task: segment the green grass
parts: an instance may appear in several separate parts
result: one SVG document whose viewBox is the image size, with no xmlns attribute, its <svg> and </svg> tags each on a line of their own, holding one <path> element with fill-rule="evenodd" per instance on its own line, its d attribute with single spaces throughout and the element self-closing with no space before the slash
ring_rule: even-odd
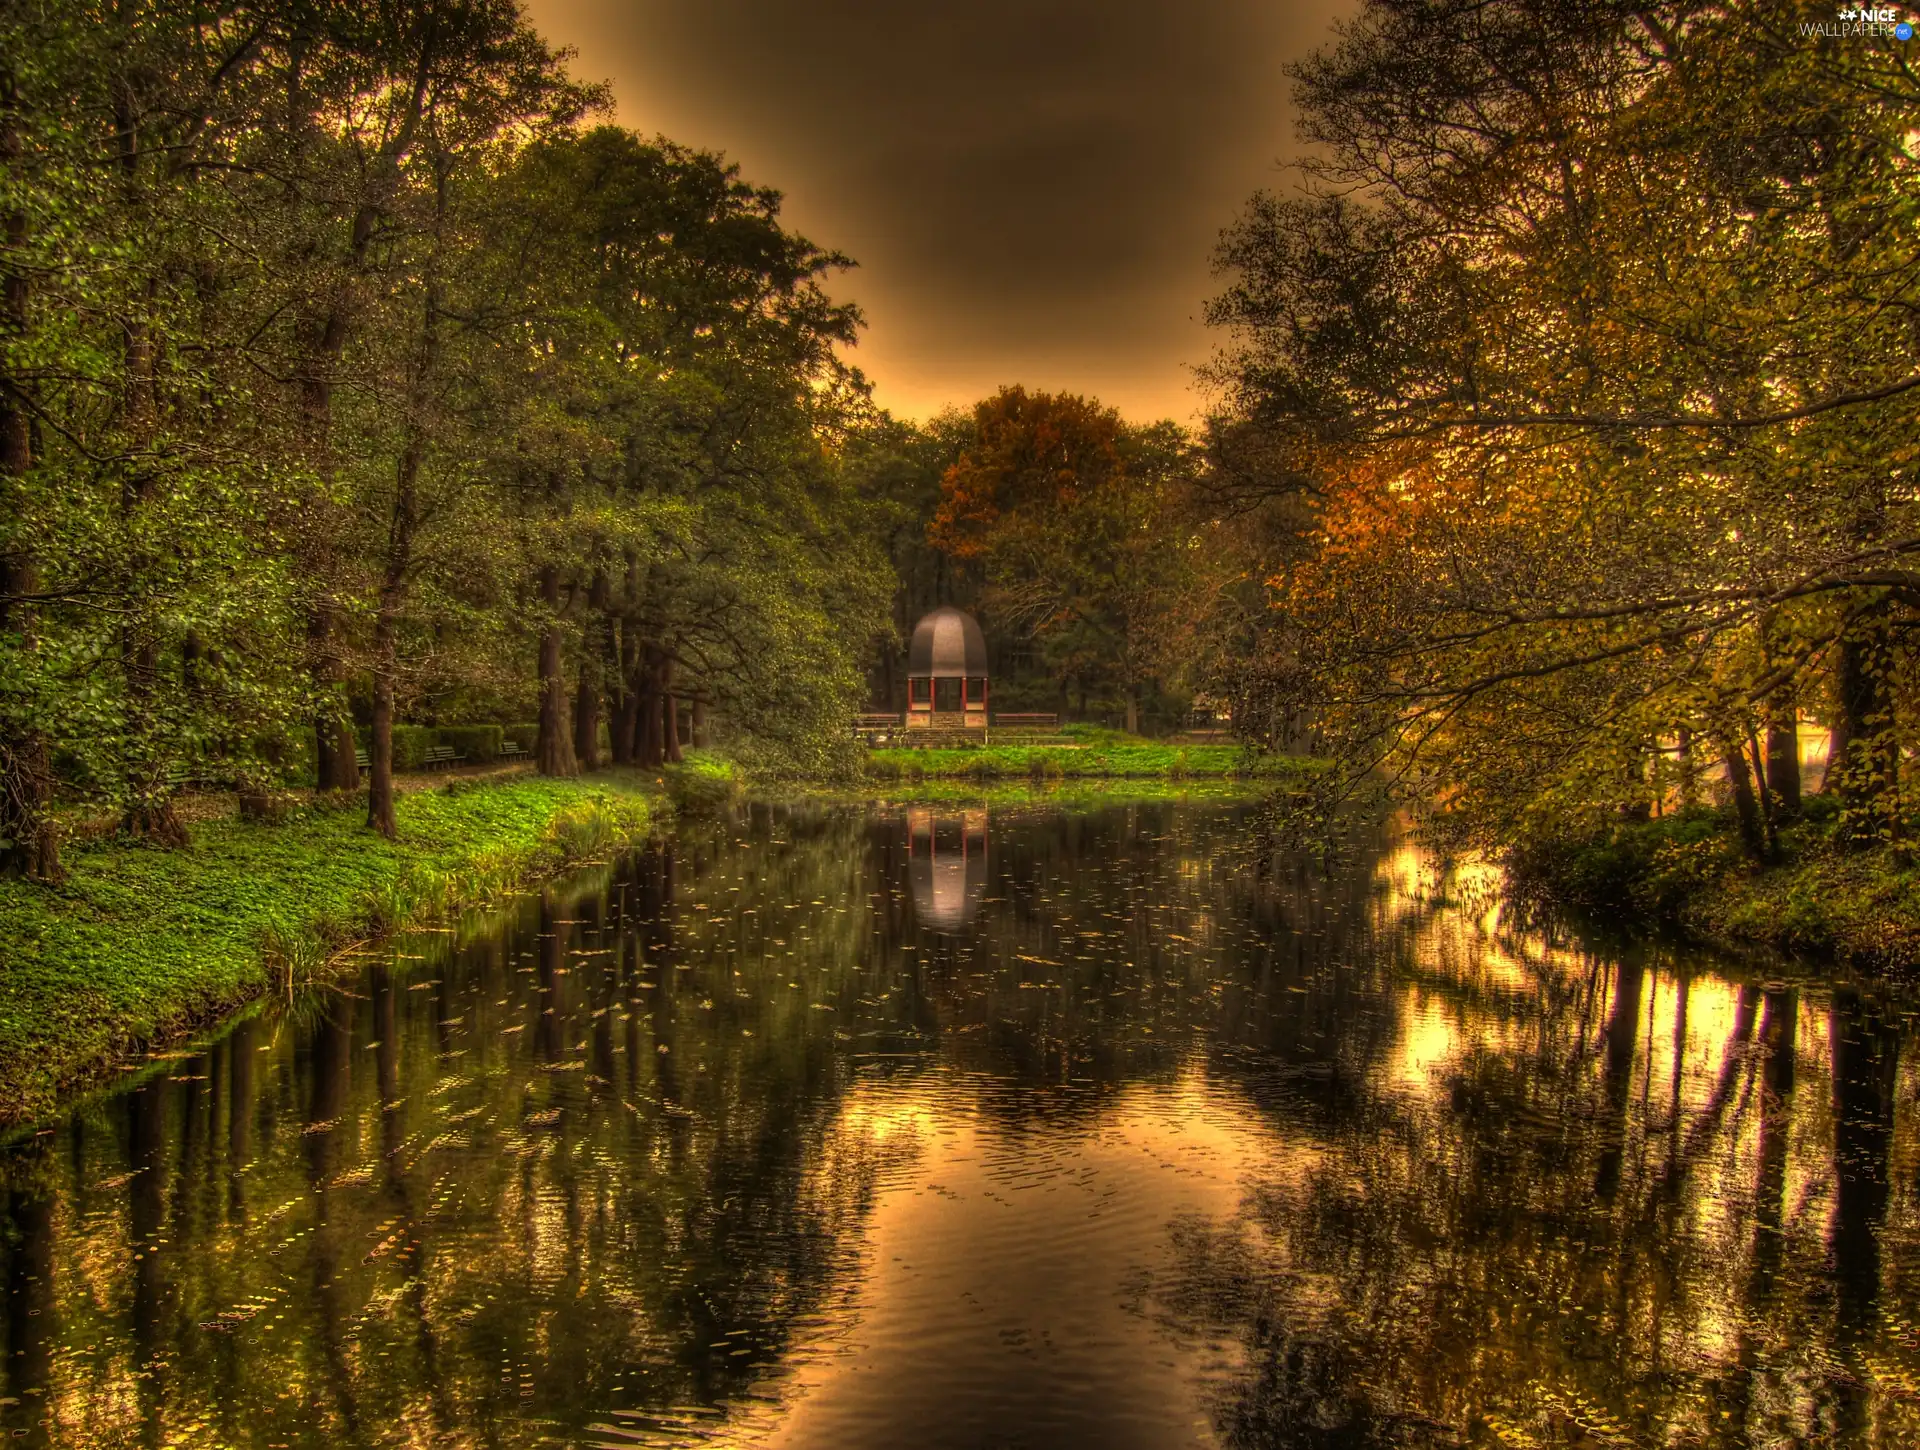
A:
<svg viewBox="0 0 1920 1450">
<path fill-rule="evenodd" d="M 1920 970 L 1920 870 L 1909 855 L 1886 848 L 1853 850 L 1839 840 L 1836 804 L 1828 798 L 1812 797 L 1802 817 L 1781 832 L 1779 860 L 1761 867 L 1744 858 L 1729 811 L 1700 809 L 1650 822 L 1623 823 L 1598 836 L 1528 843 L 1513 853 L 1509 865 L 1522 892 L 1580 909 L 1679 927 L 1692 937 L 1724 947 L 1761 949 L 1873 971 Z"/>
<path fill-rule="evenodd" d="M 708 814 L 724 809 L 739 800 L 745 794 L 746 784 L 742 770 L 734 761 L 718 753 L 696 749 L 686 751 L 682 762 L 663 766 L 658 776 L 677 808 L 685 813 Z"/>
<path fill-rule="evenodd" d="M 1166 779 L 1142 778 L 1081 778 L 1038 781 L 1020 778 L 978 778 L 961 776 L 873 783 L 854 789 L 815 788 L 807 792 L 810 798 L 892 805 L 920 804 L 1007 807 L 1035 806 L 1077 811 L 1120 805 L 1165 802 L 1233 802 L 1266 797 L 1285 784 L 1271 777 Z"/>
<path fill-rule="evenodd" d="M 1164 743 L 1097 727 L 1069 726 L 1062 732 L 1075 738 L 1072 745 L 989 744 L 983 747 L 932 749 L 881 749 L 868 753 L 865 775 L 871 784 L 944 779 L 990 780 L 1023 778 L 1038 781 L 1074 779 L 1281 779 L 1314 771 L 1316 763 L 1295 757 L 1257 754 L 1237 745 Z"/>
<path fill-rule="evenodd" d="M 170 851 L 110 840 L 68 852 L 68 880 L 57 889 L 17 880 L 0 881 L 0 1121 L 18 1122 L 47 1112 L 59 1093 L 111 1069 L 131 1052 L 207 1022 L 268 990 L 288 990 L 348 940 L 481 905 L 532 878 L 600 857 L 645 832 L 655 810 L 651 778 L 605 777 L 570 782 L 529 778 L 406 794 L 398 802 L 399 839 L 390 843 L 364 828 L 364 808 L 301 808 L 276 825 L 218 821 L 194 827 L 187 848 Z"/>
</svg>

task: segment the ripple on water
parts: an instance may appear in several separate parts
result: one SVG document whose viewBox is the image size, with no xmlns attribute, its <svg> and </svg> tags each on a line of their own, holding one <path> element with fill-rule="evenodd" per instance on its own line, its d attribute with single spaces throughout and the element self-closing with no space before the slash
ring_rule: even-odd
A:
<svg viewBox="0 0 1920 1450">
<path fill-rule="evenodd" d="M 9 1148 L 0 1265 L 10 1293 L 0 1430 L 51 1447 L 425 1445 L 1142 1446 L 1920 1443 L 1920 1141 L 1911 1002 L 1894 992 L 1795 985 L 1670 949 L 1598 950 L 1568 932 L 1524 929 L 1461 884 L 1437 906 L 1430 865 L 1389 828 L 1357 827 L 1334 871 L 1290 850 L 1263 806 L 1167 803 L 1086 810 L 767 809 L 552 887 L 500 916 L 369 952 L 341 989 L 249 1016 Z"/>
</svg>

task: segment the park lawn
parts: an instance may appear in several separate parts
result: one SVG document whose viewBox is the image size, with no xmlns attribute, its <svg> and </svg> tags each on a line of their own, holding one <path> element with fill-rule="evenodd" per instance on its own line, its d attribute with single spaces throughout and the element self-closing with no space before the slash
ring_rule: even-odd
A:
<svg viewBox="0 0 1920 1450">
<path fill-rule="evenodd" d="M 194 826 L 187 847 L 170 851 L 112 839 L 69 850 L 67 881 L 55 888 L 14 879 L 0 881 L 0 1122 L 19 1122 L 47 1113 L 60 1093 L 108 1071 L 132 1053 L 202 1024 L 323 964 L 330 951 L 359 936 L 478 904 L 527 880 L 600 855 L 643 834 L 658 811 L 652 778 L 518 779 L 404 794 L 397 804 L 399 839 L 389 842 L 364 827 L 364 807 L 305 806 L 273 825 L 224 819 Z"/>
<path fill-rule="evenodd" d="M 1232 803 L 1263 799 L 1287 790 L 1289 782 L 1271 776 L 1167 778 L 1133 777 L 1080 777 L 1051 779 L 1011 776 L 978 777 L 959 775 L 867 782 L 856 788 L 812 788 L 809 798 L 874 804 L 883 806 L 914 805 L 1086 811 L 1113 806 L 1164 803 Z"/>
<path fill-rule="evenodd" d="M 1181 744 L 1153 741 L 1115 731 L 1069 726 L 1067 733 L 1078 736 L 1074 744 L 990 744 L 986 746 L 936 749 L 879 749 L 868 754 L 866 772 L 870 783 L 946 777 L 984 779 L 1021 777 L 1038 778 L 1177 779 L 1200 778 L 1282 778 L 1311 772 L 1316 763 L 1297 757 L 1253 752 L 1237 744 Z"/>
</svg>

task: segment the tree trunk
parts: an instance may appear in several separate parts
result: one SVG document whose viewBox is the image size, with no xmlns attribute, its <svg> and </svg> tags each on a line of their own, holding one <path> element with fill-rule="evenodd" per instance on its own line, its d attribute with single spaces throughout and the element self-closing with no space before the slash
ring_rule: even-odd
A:
<svg viewBox="0 0 1920 1450">
<path fill-rule="evenodd" d="M 618 717 L 625 695 L 624 676 L 621 667 L 619 637 L 614 616 L 605 612 L 600 632 L 600 650 L 601 706 L 607 722 L 609 764 L 627 764 L 619 758 L 620 742 Z"/>
<path fill-rule="evenodd" d="M 1766 787 L 1777 811 L 1785 815 L 1798 813 L 1801 803 L 1802 785 L 1797 732 L 1797 706 L 1791 691 L 1780 691 L 1769 700 L 1767 715 L 1766 753 Z"/>
<path fill-rule="evenodd" d="M 135 617 L 121 633 L 121 660 L 128 720 L 123 759 L 123 787 L 128 795 L 120 826 L 126 834 L 175 848 L 186 844 L 186 834 L 172 803 L 174 788 L 168 779 L 168 751 L 152 708 L 160 690 L 159 645 L 153 620 Z M 128 430 L 136 439 L 148 436 L 157 416 L 156 347 L 148 321 L 140 320 L 127 328 Z M 137 476 L 123 487 L 123 509 L 130 519 L 152 501 L 156 486 L 151 476 Z M 136 579 L 157 561 L 137 557 L 132 571 Z M 149 280 L 147 294 L 150 305 L 158 295 L 157 281 Z"/>
<path fill-rule="evenodd" d="M 1647 788 L 1647 755 L 1641 744 L 1635 743 L 1622 766 L 1622 780 L 1627 794 L 1620 808 L 1622 817 L 1631 821 L 1647 821 L 1653 817 L 1655 803 Z"/>
<path fill-rule="evenodd" d="M 599 738 L 601 719 L 601 688 L 598 652 L 590 648 L 582 650 L 578 667 L 573 722 L 574 750 L 578 769 L 583 772 L 600 769 Z"/>
<path fill-rule="evenodd" d="M 541 571 L 541 597 L 548 610 L 539 645 L 539 676 L 540 694 L 536 764 L 541 775 L 564 777 L 576 776 L 580 770 L 568 729 L 565 677 L 562 667 L 562 644 L 560 616 L 560 579 L 557 567 L 549 565 Z"/>
<path fill-rule="evenodd" d="M 674 663 L 670 656 L 663 656 L 660 669 L 659 689 L 660 693 L 664 760 L 668 763 L 680 763 L 684 757 L 680 738 L 679 701 L 673 691 Z"/>
<path fill-rule="evenodd" d="M 603 665 L 610 648 L 608 640 L 613 625 L 607 611 L 607 588 L 604 573 L 596 569 L 588 595 L 589 616 L 583 638 L 578 667 L 573 727 L 575 752 L 580 770 L 597 770 L 601 764 L 599 742 L 604 681 Z"/>
<path fill-rule="evenodd" d="M 696 697 L 692 703 L 691 714 L 692 743 L 695 748 L 704 749 L 709 746 L 708 706 L 705 699 Z"/>
<path fill-rule="evenodd" d="M 63 879 L 57 828 L 49 815 L 54 785 L 46 737 L 27 720 L 0 717 L 0 875 L 19 875 L 51 883 Z M 8 606 L 10 599 L 33 594 L 38 588 L 38 573 L 30 561 L 18 556 L 11 560 L 0 559 L 0 640 L 17 633 L 23 661 L 38 653 L 35 613 L 29 603 Z M 12 459 L 23 455 L 26 447 L 26 420 L 20 412 L 0 412 L 0 480 L 19 476 Z M 6 408 L 8 393 L 0 387 L 0 411 Z"/>
<path fill-rule="evenodd" d="M 631 618 L 620 623 L 613 674 L 618 683 L 610 727 L 612 760 L 616 766 L 630 766 L 635 763 L 636 737 L 638 726 L 639 692 L 637 676 L 639 657 L 637 629 Z"/>
<path fill-rule="evenodd" d="M 1890 681 L 1893 663 L 1885 600 L 1860 611 L 1849 623 L 1839 639 L 1837 670 L 1838 717 L 1823 791 L 1837 791 L 1845 805 L 1846 837 L 1858 846 L 1892 839 L 1897 755 Z"/>
<path fill-rule="evenodd" d="M 323 792 L 355 792 L 361 787 L 357 748 L 349 715 L 338 693 L 344 672 L 334 644 L 335 629 L 331 604 L 324 601 L 315 606 L 309 620 L 309 639 L 314 677 L 321 701 L 314 720 L 316 743 L 316 787 Z"/>
<path fill-rule="evenodd" d="M 397 619 L 399 600 L 397 587 L 390 585 L 383 591 L 375 623 L 373 703 L 369 751 L 369 826 L 391 840 L 397 833 L 393 776 L 393 731 L 395 707 L 395 672 L 397 665 Z"/>
<path fill-rule="evenodd" d="M 1676 730 L 1676 766 L 1678 778 L 1679 807 L 1683 811 L 1697 805 L 1698 791 L 1698 771 L 1693 752 L 1693 733 L 1690 727 L 1682 725 Z"/>
<path fill-rule="evenodd" d="M 662 726 L 661 681 L 664 658 L 657 649 L 650 645 L 643 648 L 643 665 L 640 674 L 639 729 L 636 744 L 637 764 L 647 768 L 657 768 L 665 762 L 665 740 Z"/>
<path fill-rule="evenodd" d="M 374 694 L 369 749 L 369 826 L 391 840 L 397 833 L 393 779 L 393 736 L 398 658 L 398 620 L 404 604 L 412 563 L 412 544 L 419 522 L 416 488 L 427 442 L 415 422 L 411 426 L 396 469 L 396 486 L 390 518 L 385 573 L 378 598 L 374 638 Z M 422 371 L 431 366 L 433 305 L 430 300 Z"/>
<path fill-rule="evenodd" d="M 1761 861 L 1767 857 L 1766 835 L 1744 749 L 1731 726 L 1717 729 L 1715 743 L 1719 747 L 1727 775 L 1741 840 L 1750 858 Z"/>
<path fill-rule="evenodd" d="M 1125 732 L 1131 735 L 1138 734 L 1139 718 L 1139 711 L 1137 691 L 1130 685 L 1126 690 L 1125 705 Z"/>
<path fill-rule="evenodd" d="M 1766 786 L 1766 769 L 1763 748 L 1753 720 L 1749 714 L 1746 724 L 1746 748 L 1751 777 L 1759 811 L 1765 860 L 1771 861 L 1777 858 L 1778 821 L 1774 798 Z"/>
</svg>

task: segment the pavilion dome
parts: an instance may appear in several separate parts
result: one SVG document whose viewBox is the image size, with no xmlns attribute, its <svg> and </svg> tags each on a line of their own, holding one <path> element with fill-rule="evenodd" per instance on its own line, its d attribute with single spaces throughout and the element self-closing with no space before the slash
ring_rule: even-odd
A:
<svg viewBox="0 0 1920 1450">
<path fill-rule="evenodd" d="M 972 616 L 951 606 L 942 606 L 924 616 L 916 626 L 909 645 L 907 673 L 911 676 L 953 677 L 961 676 L 984 677 L 988 672 L 986 643 L 980 626 Z"/>
</svg>

